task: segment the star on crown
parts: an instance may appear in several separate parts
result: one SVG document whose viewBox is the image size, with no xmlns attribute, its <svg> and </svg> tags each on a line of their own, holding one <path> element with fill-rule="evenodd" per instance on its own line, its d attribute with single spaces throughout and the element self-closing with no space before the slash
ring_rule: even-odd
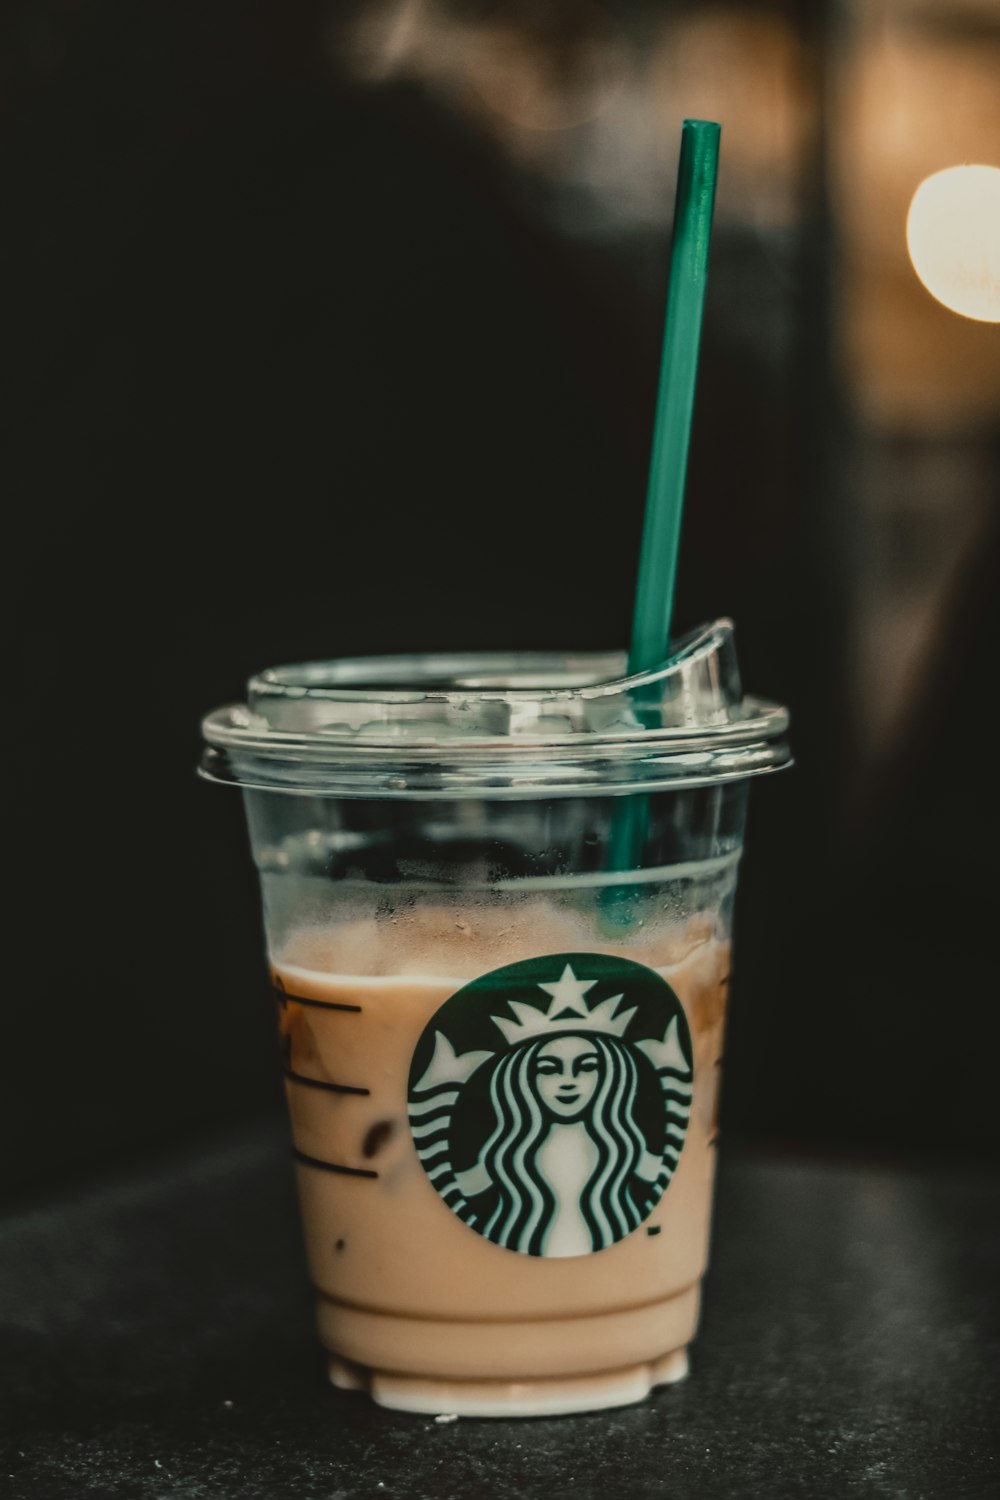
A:
<svg viewBox="0 0 1000 1500">
<path fill-rule="evenodd" d="M 636 1011 L 635 1006 L 615 1015 L 616 1008 L 623 997 L 622 992 L 590 1008 L 583 997 L 598 981 L 580 981 L 567 963 L 559 980 L 553 984 L 541 984 L 537 986 L 552 997 L 547 1009 L 512 1000 L 507 1003 L 517 1019 L 513 1020 L 493 1015 L 492 1019 L 509 1044 L 568 1030 L 575 1032 L 598 1032 L 622 1037 Z"/>
</svg>

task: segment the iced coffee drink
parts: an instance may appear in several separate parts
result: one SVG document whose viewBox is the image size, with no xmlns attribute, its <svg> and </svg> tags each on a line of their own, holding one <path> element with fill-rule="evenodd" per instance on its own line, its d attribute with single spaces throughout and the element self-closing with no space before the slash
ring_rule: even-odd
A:
<svg viewBox="0 0 1000 1500">
<path fill-rule="evenodd" d="M 641 693 L 598 661 L 497 663 L 494 658 L 415 663 L 376 663 L 317 664 L 257 678 L 248 707 L 209 720 L 209 773 L 243 783 L 263 900 L 308 1258 L 332 1381 L 404 1410 L 495 1415 L 577 1411 L 631 1402 L 686 1374 L 707 1255 L 733 902 L 748 776 L 784 763 L 782 712 L 740 696 L 727 625 L 699 635 Z M 624 806 L 637 856 L 629 869 L 612 864 Z"/>
<path fill-rule="evenodd" d="M 531 1382 L 530 1410 L 562 1410 L 638 1398 L 653 1385 L 685 1374 L 707 1248 L 729 946 L 707 918 L 596 949 L 583 923 L 538 900 L 511 917 L 504 909 L 442 907 L 435 924 L 398 917 L 294 934 L 271 968 L 279 999 L 287 1087 L 310 1269 L 319 1300 L 319 1325 L 336 1383 L 363 1386 L 388 1404 L 419 1410 L 511 1412 L 510 1383 Z"/>
</svg>

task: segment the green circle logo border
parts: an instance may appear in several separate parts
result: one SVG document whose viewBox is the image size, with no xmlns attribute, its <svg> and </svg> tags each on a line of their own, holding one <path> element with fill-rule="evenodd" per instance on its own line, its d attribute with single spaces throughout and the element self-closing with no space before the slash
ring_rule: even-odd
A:
<svg viewBox="0 0 1000 1500">
<path fill-rule="evenodd" d="M 498 968 L 470 981 L 448 998 L 429 1019 L 414 1050 L 409 1076 L 408 1107 L 413 1142 L 429 1181 L 448 1208 L 472 1230 L 504 1248 L 533 1256 L 562 1257 L 598 1252 L 629 1236 L 650 1216 L 670 1184 L 686 1141 L 694 1087 L 693 1051 L 689 1026 L 679 998 L 661 973 L 616 955 L 574 952 L 545 955 Z"/>
</svg>

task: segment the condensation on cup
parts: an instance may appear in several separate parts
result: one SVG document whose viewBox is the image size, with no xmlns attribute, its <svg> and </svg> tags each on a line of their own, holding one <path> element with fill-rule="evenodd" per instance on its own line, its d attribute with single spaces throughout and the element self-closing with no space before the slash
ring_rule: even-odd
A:
<svg viewBox="0 0 1000 1500">
<path fill-rule="evenodd" d="M 742 694 L 729 621 L 696 631 L 659 670 L 626 678 L 621 655 L 468 655 L 354 659 L 271 669 L 250 680 L 247 704 L 221 709 L 205 720 L 204 776 L 241 786 L 260 880 L 309 1266 L 332 1382 L 400 1410 L 490 1416 L 553 1414 L 625 1405 L 686 1374 L 707 1257 L 732 916 L 749 779 L 789 764 L 784 708 Z"/>
</svg>

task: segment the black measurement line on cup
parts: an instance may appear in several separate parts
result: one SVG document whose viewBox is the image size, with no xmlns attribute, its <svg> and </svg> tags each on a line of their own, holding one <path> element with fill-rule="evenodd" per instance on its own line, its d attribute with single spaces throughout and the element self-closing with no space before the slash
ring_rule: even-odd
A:
<svg viewBox="0 0 1000 1500">
<path fill-rule="evenodd" d="M 286 1078 L 294 1083 L 317 1089 L 345 1095 L 366 1096 L 370 1095 L 370 1090 L 364 1087 L 339 1084 L 331 1081 L 322 1080 L 301 1074 L 286 1066 L 283 1071 Z"/>
<path fill-rule="evenodd" d="M 285 1037 L 286 1062 L 283 1067 L 284 1075 L 291 1083 L 341 1095 L 367 1096 L 371 1092 L 366 1087 L 346 1085 L 301 1074 L 291 1067 L 289 1059 L 290 1037 Z M 284 1009 L 289 1001 L 308 1007 L 359 1014 L 363 1010 L 360 1005 L 343 1002 L 321 1001 L 289 993 L 280 978 L 271 979 L 278 1003 Z"/>
<path fill-rule="evenodd" d="M 338 1011 L 359 1013 L 363 1010 L 360 1005 L 341 1002 L 325 1001 L 301 996 L 288 992 L 281 985 L 273 984 L 280 1005 L 290 1001 L 309 1007 Z"/>
<path fill-rule="evenodd" d="M 370 1169 L 357 1168 L 331 1162 L 308 1155 L 297 1148 L 293 1146 L 292 1151 L 293 1158 L 304 1165 L 338 1174 L 364 1178 L 375 1179 L 379 1175 L 377 1171 Z"/>
</svg>

